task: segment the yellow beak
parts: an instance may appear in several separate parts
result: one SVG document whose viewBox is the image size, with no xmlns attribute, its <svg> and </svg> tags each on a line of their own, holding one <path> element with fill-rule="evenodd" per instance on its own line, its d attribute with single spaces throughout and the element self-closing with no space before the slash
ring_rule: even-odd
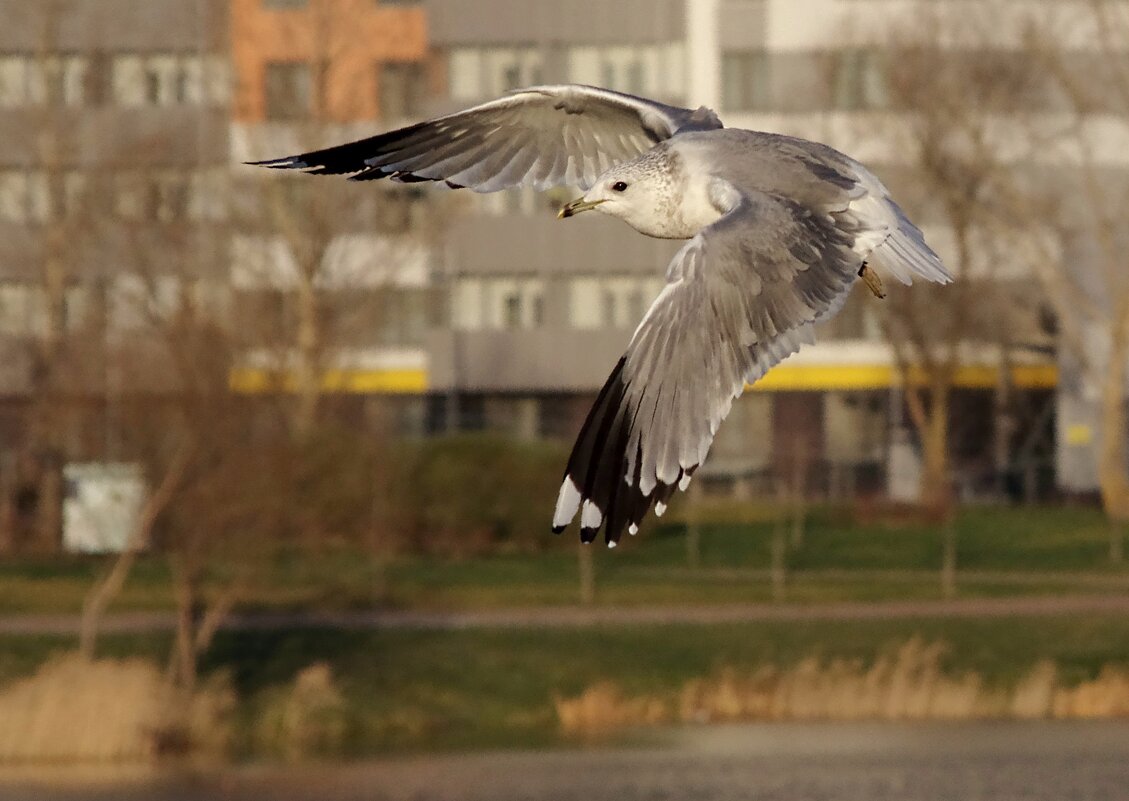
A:
<svg viewBox="0 0 1129 801">
<path fill-rule="evenodd" d="M 603 200 L 585 201 L 582 196 L 568 203 L 559 210 L 558 215 L 558 219 L 562 219 L 570 217 L 583 211 L 592 209 L 606 201 Z"/>
</svg>

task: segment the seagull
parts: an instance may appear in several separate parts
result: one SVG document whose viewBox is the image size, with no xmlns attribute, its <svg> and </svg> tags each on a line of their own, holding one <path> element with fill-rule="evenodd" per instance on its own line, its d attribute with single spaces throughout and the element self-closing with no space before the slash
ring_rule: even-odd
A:
<svg viewBox="0 0 1129 801">
<path fill-rule="evenodd" d="M 356 181 L 435 182 L 486 193 L 516 187 L 578 186 L 585 193 L 559 210 L 561 219 L 591 210 L 617 217 L 645 236 L 686 241 L 667 267 L 665 286 L 644 315 L 583 424 L 569 458 L 552 519 L 553 532 L 560 533 L 580 514 L 580 540 L 590 544 L 603 528 L 606 545 L 615 547 L 625 528 L 634 535 L 650 507 L 660 516 L 676 488 L 684 491 L 706 456 L 718 427 L 744 389 L 813 338 L 813 326 L 837 314 L 858 278 L 878 297 L 884 297 L 883 274 L 908 285 L 914 276 L 943 285 L 953 278 L 876 176 L 859 162 L 823 144 L 779 134 L 725 128 L 713 109 L 692 110 L 588 85 L 550 85 L 520 89 L 476 107 L 339 146 L 253 164 L 268 167 L 347 176 Z"/>
</svg>

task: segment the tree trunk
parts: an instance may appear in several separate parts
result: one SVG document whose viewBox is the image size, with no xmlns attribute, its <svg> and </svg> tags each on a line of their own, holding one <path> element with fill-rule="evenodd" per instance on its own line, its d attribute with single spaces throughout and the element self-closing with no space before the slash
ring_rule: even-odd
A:
<svg viewBox="0 0 1129 801">
<path fill-rule="evenodd" d="M 921 496 L 924 507 L 932 513 L 939 515 L 947 514 L 951 501 L 948 448 L 949 387 L 944 382 L 938 382 L 933 385 L 924 427 L 920 432 L 922 445 L 922 475 Z"/>
<path fill-rule="evenodd" d="M 954 597 L 956 592 L 957 550 L 957 531 L 955 522 L 951 517 L 943 523 L 941 582 L 942 596 L 947 599 Z"/>
<path fill-rule="evenodd" d="M 306 275 L 300 279 L 297 295 L 298 310 L 298 324 L 296 338 L 296 352 L 295 379 L 297 398 L 294 422 L 294 431 L 301 440 L 310 434 L 316 421 L 321 390 L 319 355 L 320 338 L 317 291 L 313 284 L 312 276 Z"/>
<path fill-rule="evenodd" d="M 693 482 L 688 491 L 687 506 L 686 539 L 685 543 L 686 549 L 687 567 L 692 570 L 697 570 L 701 563 L 701 525 L 699 520 L 700 482 Z"/>
<path fill-rule="evenodd" d="M 108 605 L 120 592 L 142 548 L 148 543 L 156 519 L 169 503 L 187 466 L 191 450 L 186 440 L 177 450 L 160 484 L 148 497 L 139 514 L 137 522 L 122 552 L 117 556 L 109 573 L 95 584 L 84 598 L 80 628 L 80 654 L 87 659 L 93 659 L 102 615 Z"/>
<path fill-rule="evenodd" d="M 802 548 L 806 526 L 807 498 L 807 478 L 812 452 L 806 437 L 799 437 L 796 441 L 793 456 L 792 472 L 790 486 L 790 545 L 794 548 Z"/>
<path fill-rule="evenodd" d="M 593 548 L 592 544 L 579 543 L 578 548 L 579 596 L 580 603 L 587 605 L 594 603 L 595 597 L 595 582 L 593 558 L 592 554 Z"/>
<path fill-rule="evenodd" d="M 48 441 L 46 457 L 41 460 L 39 478 L 37 485 L 38 492 L 36 514 L 34 551 L 41 554 L 56 554 L 61 548 L 62 530 L 63 478 L 60 452 L 53 446 L 54 435 L 47 434 Z"/>
<path fill-rule="evenodd" d="M 15 461 L 11 452 L 3 451 L 0 455 L 0 557 L 10 553 L 15 549 L 16 533 L 15 486 L 16 486 Z"/>
<path fill-rule="evenodd" d="M 1004 498 L 1008 491 L 1008 477 L 1013 467 L 1012 460 L 1012 441 L 1016 426 L 1015 418 L 1012 410 L 1014 390 L 1012 382 L 1011 357 L 1009 345 L 1003 342 L 1000 346 L 1000 356 L 993 408 L 994 414 L 993 439 L 993 459 L 995 491 L 1000 498 Z"/>
<path fill-rule="evenodd" d="M 170 660 L 170 672 L 173 685 L 182 690 L 188 695 L 194 691 L 197 673 L 197 660 L 195 631 L 202 613 L 194 578 L 182 572 L 178 576 L 174 570 L 174 579 L 176 583 L 177 613 L 174 645 Z"/>
<path fill-rule="evenodd" d="M 1125 389 L 1127 364 L 1129 357 L 1129 327 L 1124 320 L 1115 320 L 1111 334 L 1111 344 L 1102 395 L 1101 440 L 1099 456 L 1099 483 L 1103 507 L 1108 517 L 1115 522 L 1129 522 L 1129 454 L 1126 447 L 1127 425 Z"/>
<path fill-rule="evenodd" d="M 93 586 L 84 599 L 81 616 L 79 647 L 79 652 L 83 659 L 91 660 L 94 656 L 100 622 L 105 609 L 113 598 L 119 593 L 135 562 L 139 548 L 131 546 L 117 557 L 109 574 Z"/>
<path fill-rule="evenodd" d="M 772 593 L 772 600 L 779 603 L 785 601 L 787 570 L 786 559 L 787 549 L 783 521 L 779 521 L 774 527 L 773 536 L 771 544 L 771 563 L 770 570 Z"/>
</svg>

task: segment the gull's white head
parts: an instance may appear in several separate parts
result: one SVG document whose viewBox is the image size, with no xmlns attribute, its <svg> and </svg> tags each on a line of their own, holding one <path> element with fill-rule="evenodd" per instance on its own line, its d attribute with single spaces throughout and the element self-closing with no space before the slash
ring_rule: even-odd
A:
<svg viewBox="0 0 1129 801">
<path fill-rule="evenodd" d="M 561 208 L 558 217 L 565 218 L 592 209 L 621 219 L 643 234 L 663 238 L 687 238 L 696 234 L 697 228 L 689 231 L 683 219 L 680 180 L 681 167 L 678 158 L 666 148 L 658 147 L 633 160 L 616 165 L 602 174 L 584 195 Z"/>
</svg>

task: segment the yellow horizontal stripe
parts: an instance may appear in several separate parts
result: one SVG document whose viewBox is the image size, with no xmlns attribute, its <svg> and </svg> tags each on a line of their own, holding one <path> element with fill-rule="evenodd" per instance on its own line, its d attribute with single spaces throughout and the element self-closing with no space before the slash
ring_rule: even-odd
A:
<svg viewBox="0 0 1129 801">
<path fill-rule="evenodd" d="M 756 391 L 850 390 L 891 388 L 902 383 L 895 367 L 885 365 L 791 365 L 783 364 L 774 368 L 749 389 Z M 1021 365 L 1012 367 L 1012 379 L 1015 386 L 1028 389 L 1041 389 L 1054 388 L 1057 384 L 1057 369 L 1055 365 Z M 994 388 L 997 383 L 997 368 L 990 366 L 965 366 L 957 369 L 954 384 L 962 388 Z M 911 381 L 916 384 L 925 383 L 925 371 L 915 368 L 911 373 Z"/>
<path fill-rule="evenodd" d="M 322 374 L 321 388 L 324 392 L 347 394 L 416 394 L 426 392 L 428 388 L 427 373 L 424 369 L 370 369 L 366 370 L 329 370 Z M 230 383 L 233 390 L 249 394 L 271 392 L 295 392 L 296 382 L 292 373 L 254 368 L 235 368 L 230 375 Z"/>
<path fill-rule="evenodd" d="M 776 367 L 749 389 L 762 392 L 884 389 L 900 384 L 896 368 L 885 365 L 784 365 Z M 428 378 L 426 369 L 403 369 L 333 370 L 323 373 L 321 387 L 324 392 L 349 394 L 418 394 L 428 391 Z M 232 389 L 243 393 L 292 392 L 296 389 L 292 373 L 253 368 L 237 368 L 232 371 L 230 378 Z M 1011 368 L 1014 386 L 1029 389 L 1050 389 L 1057 385 L 1057 368 L 1053 365 L 1022 365 Z M 954 385 L 964 388 L 990 389 L 997 384 L 997 368 L 988 366 L 966 366 L 957 369 Z M 925 376 L 923 370 L 913 370 L 912 381 L 923 384 Z"/>
</svg>

